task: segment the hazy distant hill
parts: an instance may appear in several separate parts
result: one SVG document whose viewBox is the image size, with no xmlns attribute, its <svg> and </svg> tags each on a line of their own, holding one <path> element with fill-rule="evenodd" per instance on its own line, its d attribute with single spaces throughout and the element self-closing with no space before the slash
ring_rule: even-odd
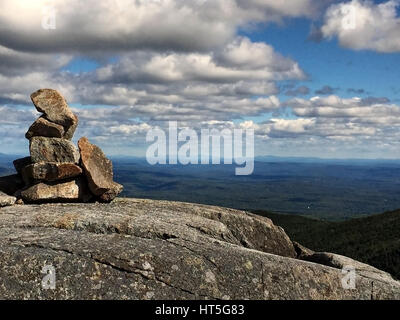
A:
<svg viewBox="0 0 400 320">
<path fill-rule="evenodd" d="M 331 220 L 340 220 L 392 210 L 400 208 L 400 162 L 388 160 L 333 160 L 302 158 L 288 158 L 266 157 L 255 163 L 255 171 L 251 176 L 234 176 L 235 165 L 191 165 L 187 166 L 177 165 L 165 165 L 151 166 L 144 159 L 128 157 L 113 157 L 115 175 L 115 179 L 125 187 L 123 196 L 200 203 L 250 210 L 266 210 L 276 212 L 299 214 Z M 12 160 L 20 156 L 0 155 L 0 176 L 14 172 Z"/>
<path fill-rule="evenodd" d="M 14 173 L 15 171 L 14 167 L 13 166 L 13 160 L 14 160 L 21 157 L 20 156 L 3 154 L 4 153 L 0 153 L 0 176 L 2 176 Z"/>
<path fill-rule="evenodd" d="M 300 163 L 312 163 L 327 164 L 350 165 L 385 165 L 383 166 L 390 165 L 400 165 L 400 160 L 396 159 L 331 159 L 327 159 L 315 157 L 289 157 L 267 156 L 259 156 L 254 159 L 258 162 L 269 162 Z"/>
<path fill-rule="evenodd" d="M 283 227 L 292 240 L 297 241 L 315 251 L 325 251 L 338 253 L 366 263 L 388 272 L 400 279 L 400 210 L 394 211 L 362 218 L 349 220 L 342 222 L 333 222 L 321 221 L 299 216 L 276 214 L 263 211 L 258 211 L 255 213 L 271 218 L 275 224 Z"/>
</svg>

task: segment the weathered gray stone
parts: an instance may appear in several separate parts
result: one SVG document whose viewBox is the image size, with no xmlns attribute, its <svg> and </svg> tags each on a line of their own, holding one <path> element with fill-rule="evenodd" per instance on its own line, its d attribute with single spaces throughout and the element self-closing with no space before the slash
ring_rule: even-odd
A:
<svg viewBox="0 0 400 320">
<path fill-rule="evenodd" d="M 23 168 L 21 174 L 26 185 L 40 181 L 55 181 L 67 179 L 76 177 L 82 174 L 82 170 L 79 166 L 72 163 L 40 162 L 42 163 L 35 163 L 27 166 Z"/>
<path fill-rule="evenodd" d="M 17 197 L 10 196 L 0 191 L 0 207 L 10 206 L 14 205 L 17 199 L 15 198 Z"/>
<path fill-rule="evenodd" d="M 46 137 L 63 138 L 64 134 L 64 130 L 63 126 L 53 123 L 47 120 L 43 117 L 40 117 L 32 124 L 25 136 L 27 139 L 31 139 L 32 137 L 39 136 Z"/>
<path fill-rule="evenodd" d="M 22 179 L 20 175 L 16 174 L 12 175 L 0 177 L 0 191 L 10 196 L 12 196 L 19 190 L 24 187 L 24 184 Z"/>
<path fill-rule="evenodd" d="M 52 122 L 63 126 L 66 134 L 64 137 L 67 139 L 71 139 L 78 124 L 78 118 L 73 113 L 70 109 L 66 101 L 62 95 L 58 91 L 51 89 L 41 89 L 31 94 L 31 99 L 35 106 L 38 111 L 44 113 L 46 119 Z"/>
<path fill-rule="evenodd" d="M 295 253 L 291 242 L 281 229 L 273 225 L 271 220 L 240 211 L 208 206 L 163 201 L 116 199 L 112 204 L 55 204 L 5 207 L 0 210 L 0 298 L 5 299 L 400 299 L 400 283 L 390 278 L 372 279 L 361 274 L 357 277 L 355 290 L 347 290 L 342 287 L 341 280 L 343 276 L 341 269 L 291 258 Z M 44 265 L 53 265 L 56 271 L 56 290 L 44 290 L 41 285 L 43 277 L 41 271 Z"/>
<path fill-rule="evenodd" d="M 111 160 L 109 160 L 98 146 L 90 143 L 86 137 L 82 137 L 78 142 L 82 165 L 89 184 L 89 187 L 93 194 L 99 197 L 103 201 L 110 202 L 123 190 L 123 186 L 113 181 L 113 168 Z"/>
<path fill-rule="evenodd" d="M 78 164 L 80 158 L 79 151 L 71 141 L 63 139 L 55 138 L 37 137 L 33 137 L 30 141 L 30 150 L 31 158 L 33 163 L 46 162 L 74 163 Z"/>
<path fill-rule="evenodd" d="M 56 202 L 86 202 L 90 200 L 92 196 L 87 188 L 86 183 L 83 179 L 79 179 L 67 182 L 50 184 L 51 183 L 40 183 L 32 186 L 26 189 L 21 192 L 21 196 L 24 202 L 29 203 Z"/>
<path fill-rule="evenodd" d="M 25 166 L 26 166 L 31 164 L 32 162 L 31 157 L 26 157 L 18 159 L 17 159 L 13 161 L 13 164 L 16 170 L 20 175 L 22 170 Z"/>
</svg>

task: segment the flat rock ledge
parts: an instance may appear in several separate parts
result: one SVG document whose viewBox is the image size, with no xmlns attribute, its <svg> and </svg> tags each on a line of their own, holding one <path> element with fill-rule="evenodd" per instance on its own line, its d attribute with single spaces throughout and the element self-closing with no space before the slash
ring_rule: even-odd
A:
<svg viewBox="0 0 400 320">
<path fill-rule="evenodd" d="M 0 208 L 0 299 L 255 299 L 400 299 L 400 283 L 392 279 L 388 274 L 345 257 L 301 250 L 301 255 L 311 261 L 300 260 L 298 244 L 294 245 L 282 228 L 275 226 L 272 221 L 246 212 L 217 207 L 174 202 L 133 199 L 116 199 L 112 204 L 56 204 L 13 206 Z M 341 268 L 343 264 L 352 265 L 358 270 L 355 289 L 344 289 L 342 285 L 343 272 Z M 43 267 L 51 265 L 56 273 L 55 289 L 42 288 Z"/>
</svg>

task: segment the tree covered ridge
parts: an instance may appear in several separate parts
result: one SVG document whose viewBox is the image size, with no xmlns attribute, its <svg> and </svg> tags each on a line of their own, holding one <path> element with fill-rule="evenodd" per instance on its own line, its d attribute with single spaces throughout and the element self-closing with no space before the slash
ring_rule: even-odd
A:
<svg viewBox="0 0 400 320">
<path fill-rule="evenodd" d="M 400 279 L 400 209 L 380 214 L 338 222 L 332 222 L 313 219 L 295 215 L 282 214 L 278 214 L 260 210 L 254 212 L 272 219 L 275 224 L 283 227 L 290 238 L 315 251 L 320 251 L 331 252 L 347 256 L 360 261 L 374 266 L 380 269 L 391 273 L 395 278 Z"/>
</svg>

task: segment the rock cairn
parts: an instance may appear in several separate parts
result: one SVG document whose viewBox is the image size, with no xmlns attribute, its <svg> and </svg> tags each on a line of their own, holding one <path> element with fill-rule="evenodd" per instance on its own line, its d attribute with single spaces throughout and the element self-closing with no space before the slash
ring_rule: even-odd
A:
<svg viewBox="0 0 400 320">
<path fill-rule="evenodd" d="M 31 95 L 32 101 L 36 108 L 42 115 L 31 125 L 25 136 L 29 141 L 30 157 L 15 160 L 13 163 L 18 174 L 11 176 L 0 178 L 0 190 L 6 193 L 10 197 L 3 200 L 9 205 L 13 200 L 25 203 L 65 202 L 86 202 L 93 201 L 110 202 L 123 190 L 123 186 L 113 181 L 113 168 L 112 163 L 98 146 L 91 144 L 85 136 L 78 141 L 78 149 L 71 141 L 78 125 L 78 117 L 72 112 L 63 96 L 55 90 L 49 89 L 41 89 Z M 22 189 L 15 187 L 22 183 Z"/>
</svg>

